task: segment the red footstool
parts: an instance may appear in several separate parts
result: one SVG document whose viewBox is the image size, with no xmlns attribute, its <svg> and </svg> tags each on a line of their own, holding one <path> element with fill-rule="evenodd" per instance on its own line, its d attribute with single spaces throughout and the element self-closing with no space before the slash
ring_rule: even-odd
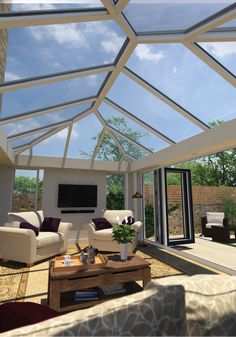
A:
<svg viewBox="0 0 236 337">
<path fill-rule="evenodd" d="M 61 315 L 58 312 L 48 308 L 46 306 L 31 302 L 11 302 L 0 305 L 0 332 L 4 332 L 24 326 L 29 325 L 43 321 Z"/>
</svg>

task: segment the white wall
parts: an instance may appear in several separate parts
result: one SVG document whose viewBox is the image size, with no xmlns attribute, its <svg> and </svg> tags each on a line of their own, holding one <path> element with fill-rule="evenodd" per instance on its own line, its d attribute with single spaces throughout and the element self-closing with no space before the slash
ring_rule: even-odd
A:
<svg viewBox="0 0 236 337">
<path fill-rule="evenodd" d="M 6 219 L 7 213 L 11 211 L 12 203 L 12 196 L 14 180 L 14 168 L 5 166 L 0 166 L 0 225 L 3 225 L 6 221 Z"/>
<path fill-rule="evenodd" d="M 70 233 L 70 240 L 76 240 L 77 236 L 81 239 L 85 238 L 87 233 L 82 230 L 82 225 L 93 218 L 102 216 L 102 210 L 104 210 L 106 206 L 106 172 L 94 171 L 77 170 L 65 169 L 44 169 L 44 184 L 42 200 L 42 206 L 46 217 L 47 216 L 58 217 L 67 222 L 72 222 L 73 227 Z M 75 214 L 61 214 L 61 210 L 57 206 L 58 188 L 58 184 L 93 184 L 98 186 L 98 204 L 96 209 L 94 207 L 95 213 L 87 213 L 83 214 L 79 213 Z M 84 208 L 74 208 L 77 209 L 87 209 L 83 207 Z M 89 209 L 93 209 L 90 206 Z"/>
</svg>

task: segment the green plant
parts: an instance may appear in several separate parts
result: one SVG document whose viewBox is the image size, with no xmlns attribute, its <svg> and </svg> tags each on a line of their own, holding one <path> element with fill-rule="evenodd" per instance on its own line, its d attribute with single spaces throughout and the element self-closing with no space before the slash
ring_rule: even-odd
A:
<svg viewBox="0 0 236 337">
<path fill-rule="evenodd" d="M 135 232 L 133 228 L 129 225 L 125 224 L 124 226 L 123 224 L 117 226 L 112 229 L 112 234 L 113 240 L 117 241 L 120 245 L 121 242 L 122 244 L 127 243 L 131 243 L 135 237 Z"/>
<path fill-rule="evenodd" d="M 225 214 L 225 216 L 228 220 L 229 225 L 235 225 L 236 227 L 236 204 L 235 199 L 231 196 L 227 196 L 223 198 L 223 210 Z"/>
</svg>

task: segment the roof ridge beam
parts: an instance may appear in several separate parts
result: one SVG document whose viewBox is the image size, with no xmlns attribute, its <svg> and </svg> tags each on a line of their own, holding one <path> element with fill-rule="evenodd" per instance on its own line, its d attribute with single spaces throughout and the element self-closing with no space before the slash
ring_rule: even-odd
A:
<svg viewBox="0 0 236 337">
<path fill-rule="evenodd" d="M 234 87 L 236 87 L 236 77 L 219 62 L 212 56 L 200 46 L 196 43 L 184 43 L 184 46 L 187 48 L 211 68 L 219 75 L 230 84 Z"/>
<path fill-rule="evenodd" d="M 83 104 L 90 103 L 91 103 L 95 101 L 97 97 L 96 96 L 92 96 L 87 98 L 68 102 L 40 109 L 24 113 L 11 116 L 10 117 L 0 118 L 0 125 L 3 125 L 25 119 L 38 116 L 49 113 L 53 113 L 53 112 L 78 106 Z"/>
<path fill-rule="evenodd" d="M 106 96 L 105 100 L 105 104 L 106 103 L 125 116 L 132 120 L 139 125 L 144 128 L 148 131 L 152 133 L 156 136 L 160 138 L 164 141 L 170 145 L 172 145 L 176 143 L 171 139 L 163 134 L 159 131 L 154 128 L 128 111 L 114 102 L 108 98 Z"/>
<path fill-rule="evenodd" d="M 10 81 L 0 85 L 0 93 L 8 92 L 10 91 L 37 86 L 44 85 L 51 83 L 59 82 L 67 80 L 75 79 L 81 77 L 108 72 L 114 70 L 114 64 L 109 64 L 105 65 L 92 67 L 89 67 L 80 69 L 61 72 L 48 75 L 35 77 L 19 80 Z"/>
<path fill-rule="evenodd" d="M 150 154 L 151 154 L 154 152 L 152 151 L 146 147 L 135 141 L 130 138 L 124 134 L 122 132 L 111 126 L 106 123 L 107 128 L 111 130 L 112 132 L 117 134 L 117 135 L 121 137 L 128 142 L 141 150 Z"/>
<path fill-rule="evenodd" d="M 208 130 L 211 128 L 203 122 L 173 100 L 159 90 L 143 79 L 138 75 L 126 67 L 124 67 L 123 72 L 124 74 L 142 87 L 149 92 L 158 98 L 167 105 L 186 118 L 203 130 Z"/>
<path fill-rule="evenodd" d="M 105 126 L 104 126 L 101 132 L 100 136 L 98 140 L 92 156 L 92 159 L 90 160 L 94 161 L 95 160 L 100 148 L 104 138 L 106 134 L 106 130 Z"/>
<path fill-rule="evenodd" d="M 90 9 L 73 9 L 55 10 L 33 11 L 27 11 L 4 13 L 0 13 L 0 29 L 7 29 L 17 27 L 22 27 L 40 25 L 63 24 L 72 23 L 87 22 L 108 20 L 112 19 L 106 9 L 102 8 L 92 8 Z"/>
</svg>

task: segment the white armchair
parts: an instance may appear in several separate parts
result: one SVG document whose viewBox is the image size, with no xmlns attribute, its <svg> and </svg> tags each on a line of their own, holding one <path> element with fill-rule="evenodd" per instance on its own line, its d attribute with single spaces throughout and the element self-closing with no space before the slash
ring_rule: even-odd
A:
<svg viewBox="0 0 236 337">
<path fill-rule="evenodd" d="M 88 238 L 89 244 L 93 246 L 99 250 L 104 251 L 119 252 L 120 248 L 119 244 L 113 240 L 112 235 L 112 228 L 109 228 L 96 231 L 95 226 L 91 223 L 84 224 L 84 228 L 88 230 Z M 117 225 L 117 223 L 115 220 L 117 216 L 118 216 L 122 222 L 126 216 L 133 216 L 133 212 L 130 210 L 106 210 L 102 216 L 109 221 L 113 227 Z M 142 227 L 142 221 L 137 221 L 131 225 L 135 231 L 135 238 L 131 244 L 129 244 L 129 252 L 134 251 L 138 243 L 138 236 L 140 231 Z"/>
<path fill-rule="evenodd" d="M 38 236 L 30 229 L 19 228 L 21 222 L 25 221 L 30 223 L 35 227 L 39 228 L 44 218 L 43 211 L 38 211 L 36 212 L 32 211 L 30 212 L 8 213 L 8 221 L 4 226 L 0 226 L 0 258 L 10 260 L 21 262 L 31 265 L 36 262 L 52 256 L 65 253 L 67 251 L 69 231 L 73 224 L 62 222 L 60 224 L 57 233 L 53 232 L 39 232 Z"/>
</svg>

